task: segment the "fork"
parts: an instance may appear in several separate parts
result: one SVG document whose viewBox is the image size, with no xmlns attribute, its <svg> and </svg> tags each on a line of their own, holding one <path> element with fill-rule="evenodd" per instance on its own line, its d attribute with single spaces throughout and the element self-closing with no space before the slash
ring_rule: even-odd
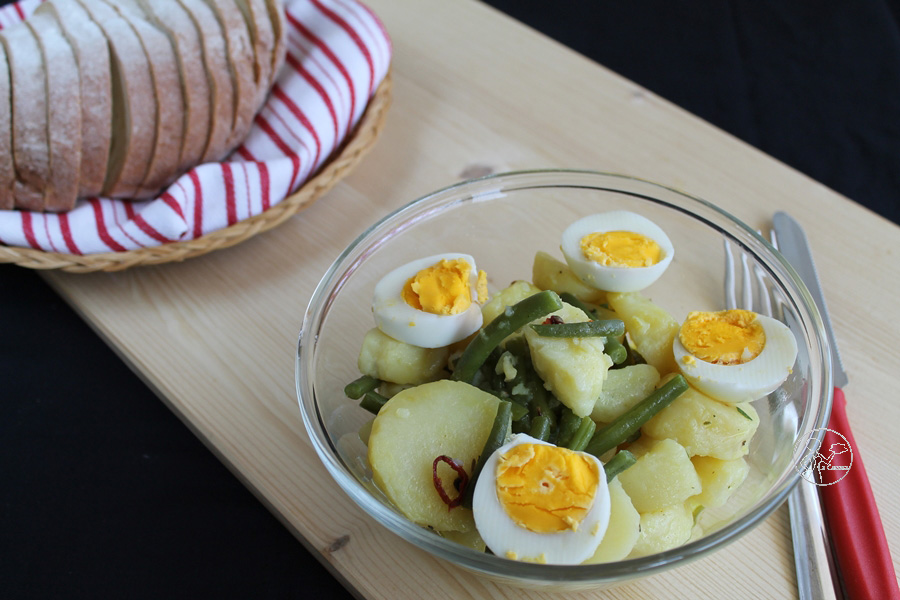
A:
<svg viewBox="0 0 900 600">
<path fill-rule="evenodd" d="M 799 598 L 803 600 L 837 600 L 839 585 L 833 578 L 834 569 L 824 521 L 816 489 L 801 479 L 788 498 L 794 560 Z M 782 304 L 777 298 L 773 298 L 774 292 L 768 284 L 766 274 L 756 264 L 751 268 L 747 255 L 739 251 L 739 267 L 735 267 L 735 256 L 730 243 L 725 239 L 725 304 L 727 309 L 744 308 L 773 318 L 782 318 Z M 773 232 L 770 236 L 772 245 L 777 248 L 777 241 Z M 779 313 L 777 317 L 773 308 L 777 308 Z M 737 299 L 739 293 L 741 301 L 739 305 Z"/>
</svg>

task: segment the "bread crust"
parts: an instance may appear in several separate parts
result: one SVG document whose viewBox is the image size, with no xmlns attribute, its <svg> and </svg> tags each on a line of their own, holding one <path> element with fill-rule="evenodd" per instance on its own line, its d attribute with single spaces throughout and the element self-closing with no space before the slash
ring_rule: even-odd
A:
<svg viewBox="0 0 900 600">
<path fill-rule="evenodd" d="M 269 84 L 269 88 L 275 84 L 279 73 L 285 61 L 286 57 L 287 40 L 284 9 L 283 4 L 281 0 L 266 0 L 266 5 L 269 17 L 272 25 L 275 42 L 272 59 L 272 76 Z"/>
<path fill-rule="evenodd" d="M 14 208 L 13 184 L 15 179 L 15 171 L 13 166 L 12 127 L 12 118 L 9 68 L 6 54 L 3 44 L 0 44 L 0 158 L 4 158 L 0 163 L 0 210 L 9 210 Z"/>
<path fill-rule="evenodd" d="M 77 0 L 103 32 L 111 48 L 111 63 L 113 102 L 113 140 L 111 148 L 109 169 L 102 193 L 108 196 L 128 199 L 137 197 L 148 172 L 156 142 L 156 101 L 150 66 L 141 44 L 133 30 L 117 12 L 104 2 Z"/>
<path fill-rule="evenodd" d="M 167 35 L 174 51 L 177 62 L 184 105 L 184 133 L 179 156 L 178 171 L 182 172 L 200 162 L 209 139 L 211 124 L 211 92 L 203 62 L 203 54 L 199 33 L 190 16 L 180 4 L 173 0 L 138 0 L 138 3 L 152 23 Z"/>
<path fill-rule="evenodd" d="M 275 37 L 272 23 L 269 17 L 265 2 L 261 0 L 235 0 L 245 20 L 254 50 L 254 73 L 257 90 L 257 109 L 262 106 L 268 93 L 272 75 L 272 55 L 275 44 Z"/>
<path fill-rule="evenodd" d="M 46 93 L 44 77 L 34 75 L 43 73 L 42 55 L 39 45 L 30 28 L 21 23 L 0 32 L 0 40 L 3 44 L 8 58 L 11 76 L 13 161 L 15 172 L 13 191 L 16 208 L 43 211 L 44 189 L 49 178 L 49 143 L 46 124 Z"/>
<path fill-rule="evenodd" d="M 211 92 L 210 117 L 210 131 L 202 157 L 202 161 L 219 161 L 226 155 L 229 149 L 227 143 L 232 130 L 236 104 L 233 77 L 228 57 L 224 33 L 213 9 L 202 0 L 177 0 L 182 8 L 187 12 L 199 35 L 207 81 Z"/>
<path fill-rule="evenodd" d="M 101 30 L 91 19 L 90 15 L 74 0 L 51 0 L 41 4 L 35 11 L 35 16 L 45 12 L 55 19 L 73 50 L 78 68 L 81 103 L 81 158 L 78 197 L 96 196 L 101 193 L 107 172 L 112 134 L 112 100 L 109 46 Z"/>
<path fill-rule="evenodd" d="M 25 22 L 37 39 L 43 56 L 45 85 L 47 95 L 46 118 L 49 147 L 49 176 L 44 189 L 44 210 L 57 212 L 69 210 L 74 207 L 77 200 L 81 161 L 82 116 L 78 66 L 72 49 L 53 15 L 42 13 L 33 16 Z"/>
</svg>

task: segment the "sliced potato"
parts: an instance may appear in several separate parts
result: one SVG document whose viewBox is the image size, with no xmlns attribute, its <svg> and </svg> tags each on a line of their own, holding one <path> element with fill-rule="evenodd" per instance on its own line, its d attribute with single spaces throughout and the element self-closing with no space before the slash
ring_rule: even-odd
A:
<svg viewBox="0 0 900 600">
<path fill-rule="evenodd" d="M 435 380 L 441 373 L 450 355 L 447 347 L 430 349 L 417 347 L 395 339 L 374 327 L 365 334 L 358 360 L 358 367 L 361 373 L 396 384 L 418 384 Z"/>
<path fill-rule="evenodd" d="M 528 344 L 533 365 L 538 374 L 545 383 L 545 387 L 577 415 L 583 417 L 589 415 L 601 391 L 612 361 L 604 352 L 605 341 L 602 337 L 566 338 L 542 337 L 530 327 L 526 325 L 523 329 Z M 565 323 L 583 322 L 591 319 L 581 310 L 564 302 L 561 309 L 550 314 L 560 316 Z"/>
<path fill-rule="evenodd" d="M 749 464 L 742 458 L 730 460 L 721 460 L 716 458 L 701 456 L 694 456 L 691 461 L 700 479 L 702 488 L 701 493 L 691 498 L 695 503 L 704 507 L 712 508 L 724 505 L 736 489 L 743 483 L 749 472 Z"/>
<path fill-rule="evenodd" d="M 640 520 L 640 534 L 628 558 L 635 558 L 665 551 L 680 546 L 690 539 L 694 521 L 692 511 L 682 502 L 653 512 L 641 513 Z"/>
<path fill-rule="evenodd" d="M 583 302 L 595 304 L 602 304 L 606 302 L 606 292 L 588 286 L 579 279 L 571 270 L 567 264 L 542 251 L 538 251 L 535 256 L 532 274 L 533 283 L 542 290 L 553 290 L 560 294 L 568 292 Z"/>
<path fill-rule="evenodd" d="M 369 439 L 368 459 L 377 485 L 400 511 L 415 523 L 442 531 L 471 531 L 475 528 L 472 511 L 461 506 L 449 510 L 434 486 L 432 474 L 433 461 L 440 456 L 448 456 L 459 462 L 469 474 L 489 435 L 500 401 L 494 396 L 466 383 L 447 380 L 440 380 L 404 390 L 398 393 L 383 406 L 374 420 Z M 454 496 L 452 484 L 456 477 L 455 472 L 446 465 L 439 465 L 438 475 L 443 478 L 448 495 Z"/>
<path fill-rule="evenodd" d="M 607 299 L 610 306 L 624 322 L 629 336 L 637 352 L 643 356 L 647 363 L 652 365 L 663 375 L 677 371 L 672 345 L 681 325 L 666 310 L 654 303 L 639 292 L 629 292 L 627 293 L 607 293 Z"/>
<path fill-rule="evenodd" d="M 700 480 L 684 448 L 673 439 L 644 440 L 632 445 L 637 458 L 636 463 L 618 475 L 619 480 L 637 510 L 642 513 L 657 511 L 674 504 L 683 504 L 688 498 L 701 492 Z M 647 450 L 643 452 L 638 450 L 638 446 L 643 446 Z"/>
<path fill-rule="evenodd" d="M 648 364 L 637 364 L 609 371 L 600 393 L 594 405 L 591 415 L 593 420 L 603 423 L 609 423 L 615 420 L 653 392 L 660 380 L 660 375 L 656 368 Z"/>
<path fill-rule="evenodd" d="M 600 544 L 592 557 L 586 560 L 584 564 L 593 564 L 618 561 L 624 559 L 632 550 L 640 533 L 640 516 L 617 478 L 609 482 L 609 490 L 611 506 L 609 525 Z"/>
<path fill-rule="evenodd" d="M 749 443 L 759 424 L 759 416 L 750 403 L 743 403 L 732 405 L 719 402 L 691 387 L 641 427 L 642 431 L 653 438 L 670 438 L 679 442 L 692 455 L 708 456 L 725 460 L 736 459 L 748 453 Z"/>
</svg>

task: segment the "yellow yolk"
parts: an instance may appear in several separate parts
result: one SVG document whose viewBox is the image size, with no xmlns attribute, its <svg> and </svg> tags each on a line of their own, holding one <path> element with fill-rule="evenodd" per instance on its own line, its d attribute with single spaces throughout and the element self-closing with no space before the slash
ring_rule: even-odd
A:
<svg viewBox="0 0 900 600">
<path fill-rule="evenodd" d="M 652 239 L 639 233 L 626 231 L 612 231 L 600 233 L 591 233 L 582 238 L 580 244 L 582 252 L 587 259 L 598 263 L 603 266 L 618 267 L 647 267 L 656 264 L 663 258 L 660 246 Z"/>
<path fill-rule="evenodd" d="M 756 319 L 756 313 L 744 310 L 728 310 L 719 312 L 690 312 L 680 331 L 679 337 L 682 344 L 689 353 L 698 359 L 711 363 L 727 365 L 744 364 L 759 355 L 766 343 L 765 331 Z"/>
<path fill-rule="evenodd" d="M 466 311 L 471 304 L 471 292 L 469 282 L 471 265 L 463 259 L 443 259 L 438 263 L 420 271 L 406 283 L 402 291 L 402 299 L 413 308 L 437 315 L 455 315 Z"/>
<path fill-rule="evenodd" d="M 526 443 L 515 446 L 499 457 L 496 476 L 496 486 L 497 496 L 503 509 L 517 525 L 536 533 L 551 533 L 569 530 L 576 531 L 592 506 L 600 475 L 596 461 L 568 449 L 547 445 Z"/>
</svg>

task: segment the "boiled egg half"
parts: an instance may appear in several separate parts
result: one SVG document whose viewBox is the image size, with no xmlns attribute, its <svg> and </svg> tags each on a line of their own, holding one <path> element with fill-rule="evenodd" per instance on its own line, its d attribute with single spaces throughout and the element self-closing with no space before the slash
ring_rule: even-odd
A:
<svg viewBox="0 0 900 600">
<path fill-rule="evenodd" d="M 451 253 L 426 257 L 406 264 L 386 274 L 376 285 L 374 290 L 373 311 L 377 327 L 388 336 L 415 346 L 426 348 L 443 347 L 463 339 L 478 330 L 483 322 L 480 305 L 487 300 L 486 273 L 477 271 L 474 259 L 468 254 Z"/>
<path fill-rule="evenodd" d="M 579 564 L 591 557 L 605 534 L 610 516 L 610 497 L 603 466 L 597 458 L 589 454 L 561 448 L 523 434 L 518 434 L 492 454 L 486 462 L 476 483 L 473 498 L 473 509 L 476 526 L 482 538 L 494 554 L 512 560 L 549 564 Z"/>
<path fill-rule="evenodd" d="M 587 285 L 596 289 L 614 292 L 633 292 L 642 290 L 652 284 L 662 275 L 673 259 L 674 247 L 665 232 L 653 222 L 643 216 L 627 211 L 613 211 L 586 216 L 571 224 L 562 234 L 561 250 L 571 270 Z"/>
<path fill-rule="evenodd" d="M 689 313 L 673 343 L 673 351 L 679 370 L 692 385 L 714 399 L 729 403 L 751 401 L 765 396 L 779 387 L 791 373 L 797 354 L 797 343 L 790 329 L 782 322 L 745 310 L 728 310 L 717 312 L 693 312 Z"/>
</svg>

